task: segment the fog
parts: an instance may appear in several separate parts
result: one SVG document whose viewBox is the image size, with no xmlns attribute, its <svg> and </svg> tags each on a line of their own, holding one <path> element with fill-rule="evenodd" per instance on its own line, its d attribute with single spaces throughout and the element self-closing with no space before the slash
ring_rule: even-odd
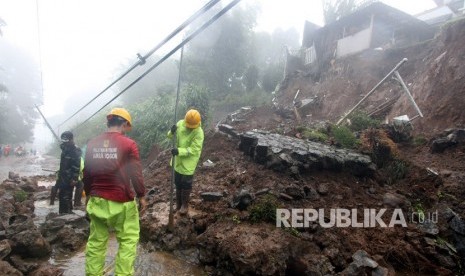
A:
<svg viewBox="0 0 465 276">
<path fill-rule="evenodd" d="M 130 66 L 138 61 L 136 54 L 144 55 L 176 27 L 208 1 L 200 0 L 195 1 L 173 0 L 160 5 L 158 1 L 145 0 L 129 1 L 54 0 L 46 1 L 30 1 L 0 0 L 0 16 L 8 25 L 1 27 L 3 35 L 0 39 L 0 44 L 11 41 L 14 46 L 29 54 L 34 62 L 36 71 L 30 74 L 19 74 L 22 78 L 9 79 L 16 91 L 43 91 L 43 98 L 34 100 L 41 104 L 41 109 L 56 131 L 60 132 L 81 122 L 108 101 L 149 66 L 141 67 L 126 77 L 120 85 L 113 87 L 66 124 L 57 127 L 67 118 L 100 92 Z M 308 20 L 321 25 L 323 21 L 320 1 L 291 0 L 287 1 L 262 1 L 242 1 L 241 6 L 248 5 L 260 6 L 261 10 L 258 15 L 256 30 L 272 33 L 277 27 L 286 30 L 292 27 L 302 34 L 304 21 Z M 36 143 L 45 144 L 54 141 L 49 131 L 39 121 L 36 130 Z M 183 32 L 158 51 L 158 58 L 178 44 L 189 33 Z M 207 46 L 215 41 L 214 33 L 222 32 L 213 26 L 210 36 L 196 39 L 195 43 L 201 43 Z M 417 11 L 431 7 L 431 1 L 424 1 L 415 4 Z M 410 1 L 392 1 L 388 4 L 407 5 Z M 22 59 L 16 59 L 21 61 L 16 68 L 23 68 L 28 66 Z M 0 55 L 9 57 L 8 51 L 1 50 Z M 146 64 L 152 64 L 158 59 L 154 57 Z M 202 22 L 195 22 L 192 26 L 199 26 Z M 136 86 L 149 86 L 142 82 Z M 174 79 L 167 79 L 166 83 L 171 83 Z M 178 52 L 172 58 L 178 59 Z M 150 74 L 158 74 L 156 70 Z M 225 1 L 223 6 L 229 2 Z"/>
</svg>

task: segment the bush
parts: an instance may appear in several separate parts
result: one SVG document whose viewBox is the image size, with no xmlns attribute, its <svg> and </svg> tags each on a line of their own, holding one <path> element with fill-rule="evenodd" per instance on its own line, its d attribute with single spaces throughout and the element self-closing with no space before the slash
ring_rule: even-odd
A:
<svg viewBox="0 0 465 276">
<path fill-rule="evenodd" d="M 328 141 L 329 137 L 324 133 L 317 130 L 308 129 L 302 132 L 302 136 L 306 139 L 308 139 L 312 141 L 323 142 L 324 142 Z"/>
<path fill-rule="evenodd" d="M 23 190 L 18 190 L 20 191 L 16 191 L 14 195 L 15 201 L 20 202 L 22 202 L 26 200 L 28 196 L 26 192 Z"/>
<path fill-rule="evenodd" d="M 275 223 L 276 221 L 276 210 L 278 207 L 278 202 L 275 196 L 271 195 L 267 195 L 259 200 L 251 207 L 250 212 L 250 220 L 254 223 L 260 222 L 261 221 Z"/>
<path fill-rule="evenodd" d="M 421 136 L 414 137 L 413 141 L 413 145 L 416 146 L 420 146 L 424 145 L 428 143 L 428 141 L 425 137 L 420 135 Z"/>
<path fill-rule="evenodd" d="M 332 128 L 332 134 L 336 143 L 340 144 L 342 147 L 347 148 L 353 148 L 357 145 L 357 140 L 355 136 L 349 128 L 344 126 L 336 126 Z"/>
<path fill-rule="evenodd" d="M 350 117 L 349 116 L 351 123 L 349 127 L 352 131 L 356 131 L 355 132 L 364 130 L 370 128 L 376 128 L 380 126 L 381 122 L 378 120 L 372 118 L 367 114 L 365 112 L 357 111 L 359 112 L 354 112 Z"/>
<path fill-rule="evenodd" d="M 390 185 L 394 184 L 399 180 L 404 179 L 408 172 L 408 167 L 407 163 L 401 160 L 395 160 L 389 164 L 386 169 L 388 174 L 387 184 Z"/>
</svg>

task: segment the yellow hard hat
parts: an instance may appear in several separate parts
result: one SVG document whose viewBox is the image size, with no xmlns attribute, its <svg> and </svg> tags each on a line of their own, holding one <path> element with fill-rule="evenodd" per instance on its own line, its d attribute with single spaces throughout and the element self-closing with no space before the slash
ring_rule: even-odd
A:
<svg viewBox="0 0 465 276">
<path fill-rule="evenodd" d="M 196 110 L 195 109 L 191 109 L 186 113 L 185 118 L 185 124 L 187 128 L 191 128 L 194 129 L 198 127 L 200 125 L 201 121 L 201 117 L 200 113 Z"/>
<path fill-rule="evenodd" d="M 131 125 L 132 127 L 132 120 L 131 116 L 127 110 L 123 108 L 113 108 L 107 115 L 107 119 L 110 119 L 112 115 L 120 116 L 121 117 L 127 121 L 128 121 L 130 127 Z"/>
</svg>

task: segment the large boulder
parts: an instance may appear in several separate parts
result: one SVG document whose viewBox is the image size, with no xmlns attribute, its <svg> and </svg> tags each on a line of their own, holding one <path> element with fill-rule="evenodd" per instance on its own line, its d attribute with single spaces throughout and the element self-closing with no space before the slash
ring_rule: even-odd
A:
<svg viewBox="0 0 465 276">
<path fill-rule="evenodd" d="M 53 214 L 48 216 L 44 224 L 41 225 L 40 230 L 45 239 L 56 248 L 61 251 L 68 252 L 72 252 L 77 250 L 83 246 L 86 242 L 89 234 L 89 223 L 85 217 L 77 214 L 55 215 L 55 217 Z"/>
<path fill-rule="evenodd" d="M 6 230 L 6 234 L 7 238 L 11 241 L 12 248 L 12 252 L 20 255 L 26 257 L 38 258 L 42 257 L 49 256 L 51 252 L 51 248 L 49 243 L 45 239 L 35 225 L 32 218 L 26 215 L 15 215 L 10 218 Z"/>
</svg>

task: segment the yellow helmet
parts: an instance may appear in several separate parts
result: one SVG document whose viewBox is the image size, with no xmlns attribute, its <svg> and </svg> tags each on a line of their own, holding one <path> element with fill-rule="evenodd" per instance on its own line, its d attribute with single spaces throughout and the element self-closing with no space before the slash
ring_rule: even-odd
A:
<svg viewBox="0 0 465 276">
<path fill-rule="evenodd" d="M 185 118 L 185 124 L 187 128 L 195 129 L 196 128 L 200 125 L 201 121 L 201 117 L 200 113 L 196 110 L 195 109 L 191 109 L 186 113 Z"/>
<path fill-rule="evenodd" d="M 128 121 L 130 127 L 131 125 L 132 127 L 132 120 L 131 116 L 127 110 L 123 108 L 113 108 L 107 115 L 107 119 L 110 119 L 112 115 L 120 116 L 121 117 L 127 121 Z"/>
</svg>

